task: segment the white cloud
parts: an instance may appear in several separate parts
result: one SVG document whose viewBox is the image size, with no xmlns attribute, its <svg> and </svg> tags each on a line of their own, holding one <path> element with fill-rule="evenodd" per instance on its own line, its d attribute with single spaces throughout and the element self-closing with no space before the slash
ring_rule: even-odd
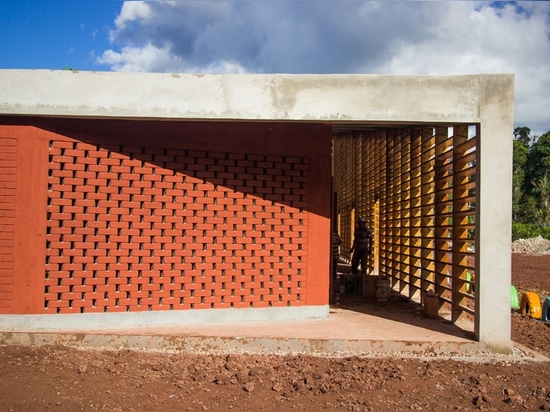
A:
<svg viewBox="0 0 550 412">
<path fill-rule="evenodd" d="M 146 2 L 142 1 L 125 1 L 122 6 L 121 11 L 118 17 L 116 18 L 115 23 L 117 30 L 122 30 L 126 28 L 129 24 L 135 21 L 141 20 L 146 21 L 151 17 L 151 10 L 149 6 Z"/>
<path fill-rule="evenodd" d="M 119 53 L 112 50 L 105 51 L 102 56 L 97 59 L 99 63 L 109 65 L 114 71 L 129 72 L 177 72 L 210 73 L 246 73 L 246 71 L 238 62 L 228 61 L 215 61 L 206 66 L 197 67 L 178 56 L 171 54 L 169 48 L 160 48 L 148 43 L 145 47 L 124 47 Z"/>
<path fill-rule="evenodd" d="M 550 2 L 488 2 L 458 1 L 397 1 L 323 0 L 231 1 L 217 0 L 179 1 L 124 2 L 111 34 L 113 48 L 104 52 L 98 61 L 114 70 L 137 71 L 231 73 L 373 73 L 408 74 L 514 73 L 516 77 L 516 121 L 540 133 L 550 130 L 550 96 Z"/>
<path fill-rule="evenodd" d="M 112 67 L 114 71 L 139 72 L 154 72 L 177 71 L 181 66 L 181 59 L 170 54 L 169 50 L 158 48 L 150 44 L 140 47 L 123 47 L 120 53 L 110 50 L 103 53 L 99 60 L 102 64 L 106 64 Z"/>
<path fill-rule="evenodd" d="M 446 10 L 438 15 L 439 24 L 429 37 L 424 38 L 421 43 L 402 41 L 389 60 L 382 63 L 374 70 L 379 73 L 410 74 L 454 74 L 477 73 L 515 73 L 516 90 L 515 115 L 518 124 L 530 127 L 536 135 L 550 130 L 550 94 L 544 91 L 550 90 L 550 48 L 548 20 L 550 8 L 547 3 L 520 3 L 527 12 L 518 14 L 514 5 L 503 5 L 502 9 L 494 10 L 489 3 L 483 3 L 476 8 L 467 2 L 453 2 L 445 5 Z"/>
</svg>

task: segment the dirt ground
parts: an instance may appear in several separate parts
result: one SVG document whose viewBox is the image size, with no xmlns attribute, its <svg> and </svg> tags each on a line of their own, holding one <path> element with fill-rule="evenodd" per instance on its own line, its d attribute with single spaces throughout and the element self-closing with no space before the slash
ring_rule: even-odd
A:
<svg viewBox="0 0 550 412">
<path fill-rule="evenodd" d="M 550 410 L 550 362 L 523 362 L 512 357 L 502 360 L 479 363 L 449 360 L 436 360 L 349 358 L 325 358 L 301 356 L 246 356 L 242 355 L 216 356 L 146 353 L 131 351 L 81 351 L 58 347 L 0 347 L 0 411 L 96 411 L 267 411 L 278 410 L 319 411 L 453 410 L 464 411 Z M 548 296 L 550 289 L 550 255 L 527 255 L 513 254 L 513 282 L 520 293 L 525 290 L 536 291 L 543 297 Z M 550 328 L 546 323 L 513 313 L 512 320 L 512 339 L 546 356 L 550 356 Z"/>
</svg>

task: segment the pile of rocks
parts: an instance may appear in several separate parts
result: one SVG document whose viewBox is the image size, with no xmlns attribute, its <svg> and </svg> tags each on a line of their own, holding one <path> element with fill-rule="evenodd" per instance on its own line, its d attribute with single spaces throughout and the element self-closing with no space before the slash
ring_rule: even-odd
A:
<svg viewBox="0 0 550 412">
<path fill-rule="evenodd" d="M 550 240 L 545 239 L 539 235 L 538 237 L 529 239 L 518 239 L 512 243 L 512 253 L 535 254 L 541 254 L 550 253 Z"/>
</svg>

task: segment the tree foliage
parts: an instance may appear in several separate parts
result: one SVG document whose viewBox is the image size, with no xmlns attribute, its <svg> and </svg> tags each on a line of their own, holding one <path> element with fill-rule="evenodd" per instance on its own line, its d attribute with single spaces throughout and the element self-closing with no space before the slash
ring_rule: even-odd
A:
<svg viewBox="0 0 550 412">
<path fill-rule="evenodd" d="M 531 130 L 527 127 L 519 127 L 514 130 L 513 161 L 513 238 L 540 236 L 549 237 L 550 233 L 550 131 L 539 137 L 531 135 Z"/>
</svg>

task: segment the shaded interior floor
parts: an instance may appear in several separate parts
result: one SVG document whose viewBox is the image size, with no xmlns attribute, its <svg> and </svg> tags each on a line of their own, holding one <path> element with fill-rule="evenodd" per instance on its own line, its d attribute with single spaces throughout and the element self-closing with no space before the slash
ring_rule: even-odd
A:
<svg viewBox="0 0 550 412">
<path fill-rule="evenodd" d="M 412 301 L 407 297 L 389 288 L 388 283 L 387 299 L 382 301 L 378 299 L 377 282 L 378 276 L 366 275 L 351 275 L 351 265 L 341 261 L 337 266 L 336 279 L 332 287 L 331 308 L 346 310 L 368 315 L 365 319 L 373 327 L 380 328 L 380 339 L 391 339 L 392 334 L 381 333 L 393 327 L 403 329 L 397 334 L 406 340 L 412 339 L 421 334 L 419 329 L 423 329 L 425 335 L 429 331 L 436 333 L 438 338 L 444 341 L 449 339 L 453 336 L 474 340 L 474 325 L 473 321 L 464 320 L 453 325 L 450 321 L 450 314 L 441 313 L 435 316 L 428 316 L 420 304 Z M 448 338 L 439 334 L 449 334 Z M 388 324 L 384 325 L 385 320 Z"/>
<path fill-rule="evenodd" d="M 379 301 L 374 297 L 357 295 L 349 293 L 341 294 L 331 306 L 331 317 L 340 311 L 345 312 L 344 316 L 357 321 L 357 327 L 364 329 L 364 339 L 381 340 L 420 341 L 451 341 L 474 340 L 473 324 L 454 325 L 443 317 L 433 318 L 428 317 L 420 305 L 409 300 L 396 292 L 392 291 L 387 301 Z"/>
</svg>

